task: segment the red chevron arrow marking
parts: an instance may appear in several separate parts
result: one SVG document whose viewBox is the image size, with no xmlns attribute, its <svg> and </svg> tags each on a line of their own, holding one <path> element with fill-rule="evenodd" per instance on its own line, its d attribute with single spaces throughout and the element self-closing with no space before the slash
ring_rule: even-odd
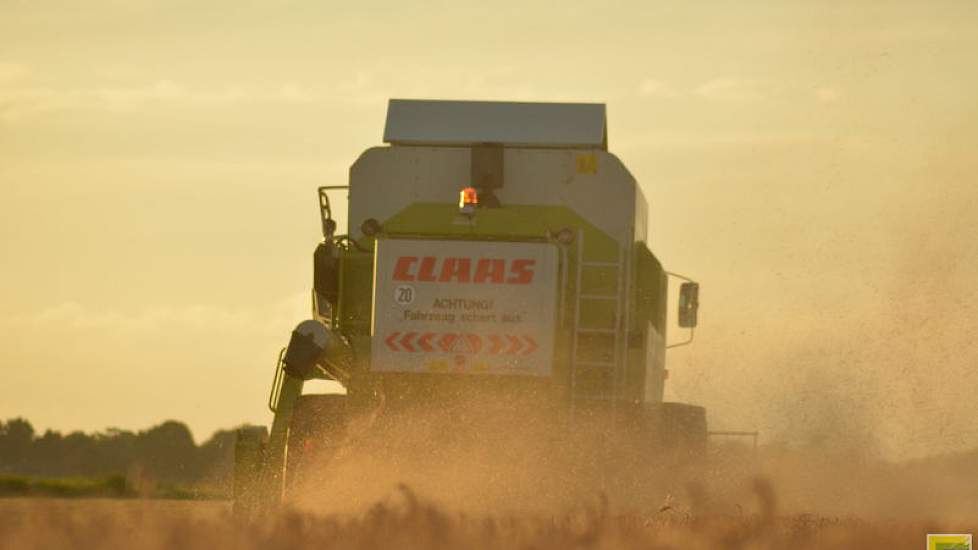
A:
<svg viewBox="0 0 978 550">
<path fill-rule="evenodd" d="M 489 338 L 491 345 L 489 352 L 491 354 L 498 354 L 504 349 L 505 343 L 502 337 L 498 335 L 491 335 L 487 338 Z"/>
<path fill-rule="evenodd" d="M 417 351 L 413 346 L 411 340 L 416 336 L 416 332 L 407 332 L 400 340 L 401 347 L 406 351 L 413 352 Z"/>
<path fill-rule="evenodd" d="M 399 332 L 393 332 L 384 340 L 389 349 L 393 351 L 400 351 L 395 342 L 396 338 L 402 334 Z"/>
<path fill-rule="evenodd" d="M 517 353 L 522 346 L 522 341 L 516 336 L 510 335 L 506 335 L 506 338 L 510 341 L 510 346 L 505 353 L 509 354 L 513 354 Z"/>
<path fill-rule="evenodd" d="M 432 345 L 430 341 L 436 334 L 429 332 L 423 334 L 417 341 L 418 346 L 425 352 L 432 352 L 436 350 Z"/>
<path fill-rule="evenodd" d="M 539 346 L 535 339 L 529 336 L 524 336 L 524 340 L 525 340 L 527 344 L 527 348 L 523 351 L 523 355 L 527 355 L 537 350 Z"/>
<path fill-rule="evenodd" d="M 466 334 L 465 337 L 468 342 L 468 349 L 469 353 L 478 354 L 482 347 L 482 339 L 478 335 L 472 334 Z"/>
<path fill-rule="evenodd" d="M 453 351 L 453 345 L 456 339 L 456 335 L 451 333 L 445 333 L 439 340 L 438 344 L 442 351 L 449 353 Z"/>
</svg>

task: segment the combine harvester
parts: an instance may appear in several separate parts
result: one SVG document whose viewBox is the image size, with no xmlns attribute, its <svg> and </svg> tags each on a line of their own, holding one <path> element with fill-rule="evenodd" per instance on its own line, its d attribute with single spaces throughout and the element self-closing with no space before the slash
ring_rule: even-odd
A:
<svg viewBox="0 0 978 550">
<path fill-rule="evenodd" d="M 574 104 L 390 100 L 383 146 L 367 149 L 351 167 L 348 186 L 319 188 L 324 239 L 314 252 L 313 319 L 299 323 L 278 362 L 269 405 L 275 416 L 269 436 L 263 428 L 241 430 L 236 447 L 235 505 L 243 515 L 286 496 L 314 449 L 323 452 L 338 441 L 352 417 L 367 414 L 394 422 L 409 409 L 439 407 L 450 420 L 450 403 L 475 398 L 503 401 L 519 395 L 521 406 L 550 411 L 568 434 L 586 423 L 608 433 L 619 431 L 640 443 L 650 462 L 669 449 L 701 456 L 708 441 L 705 410 L 695 405 L 664 402 L 668 274 L 647 245 L 648 205 L 638 184 L 619 159 L 608 151 L 604 104 Z M 698 284 L 679 275 L 679 325 L 690 329 L 688 343 L 697 320 Z M 348 189 L 348 232 L 338 235 L 328 194 Z M 347 389 L 345 394 L 303 394 L 304 382 L 315 379 L 335 380 Z"/>
</svg>

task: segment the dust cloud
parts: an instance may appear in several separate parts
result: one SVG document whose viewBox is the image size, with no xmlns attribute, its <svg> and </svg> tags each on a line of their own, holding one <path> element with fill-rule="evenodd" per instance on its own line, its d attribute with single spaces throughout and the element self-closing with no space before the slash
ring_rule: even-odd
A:
<svg viewBox="0 0 978 550">
<path fill-rule="evenodd" d="M 479 515 L 502 513 L 536 514 L 566 509 L 595 497 L 602 491 L 629 492 L 636 487 L 616 485 L 604 463 L 627 464 L 642 447 L 626 440 L 625 434 L 612 434 L 601 428 L 598 418 L 578 418 L 572 426 L 566 412 L 541 409 L 539 399 L 485 399 L 442 402 L 426 407 L 413 407 L 387 419 L 367 415 L 356 418 L 333 452 L 325 452 L 302 467 L 293 502 L 302 509 L 333 513 L 362 513 L 403 485 L 448 509 Z M 621 480 L 640 481 L 647 489 L 652 479 L 662 480 L 664 458 L 661 463 L 648 463 L 641 480 L 634 479 L 631 468 Z M 650 491 L 645 503 L 653 507 L 665 499 L 665 491 Z"/>
<path fill-rule="evenodd" d="M 934 174 L 914 174 L 912 184 L 904 184 L 898 196 L 881 196 L 871 222 L 855 225 L 843 217 L 853 215 L 852 208 L 840 206 L 839 223 L 852 231 L 847 237 L 825 237 L 821 247 L 810 248 L 811 259 L 780 263 L 770 258 L 754 258 L 780 276 L 764 279 L 755 299 L 769 309 L 746 309 L 740 317 L 723 310 L 725 283 L 704 284 L 704 329 L 693 348 L 676 350 L 670 357 L 674 373 L 671 398 L 708 404 L 714 429 L 759 429 L 763 442 L 851 454 L 897 462 L 978 449 L 978 404 L 972 392 L 978 385 L 978 347 L 974 338 L 976 305 L 978 301 L 978 242 L 973 233 L 978 224 L 978 191 L 959 172 L 978 173 L 978 166 L 955 157 L 956 172 L 934 168 Z M 711 321 L 711 308 L 722 310 Z"/>
<path fill-rule="evenodd" d="M 805 432 L 814 438 L 803 444 L 763 443 L 756 448 L 738 441 L 712 441 L 705 454 L 669 453 L 622 429 L 609 431 L 601 418 L 569 424 L 566 418 L 509 403 L 471 402 L 449 408 L 416 409 L 400 414 L 396 423 L 361 417 L 331 449 L 301 463 L 296 482 L 289 487 L 289 504 L 304 512 L 342 517 L 360 517 L 406 487 L 440 509 L 473 517 L 507 516 L 544 517 L 573 513 L 586 503 L 603 502 L 613 513 L 653 518 L 665 512 L 690 517 L 754 517 L 773 504 L 758 495 L 758 483 L 766 487 L 782 516 L 851 517 L 884 521 L 936 520 L 966 522 L 978 508 L 978 451 L 905 462 L 886 461 L 877 454 L 869 427 L 859 433 L 843 411 L 849 403 L 817 411 L 818 424 Z M 857 420 L 861 412 L 851 407 Z"/>
</svg>

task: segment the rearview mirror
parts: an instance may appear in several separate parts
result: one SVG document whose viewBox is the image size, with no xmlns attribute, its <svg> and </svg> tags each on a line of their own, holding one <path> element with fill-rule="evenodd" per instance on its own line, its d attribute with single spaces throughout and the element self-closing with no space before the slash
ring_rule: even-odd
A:
<svg viewBox="0 0 978 550">
<path fill-rule="evenodd" d="M 679 326 L 685 328 L 692 328 L 697 326 L 697 317 L 699 302 L 698 303 L 699 284 L 694 282 L 686 282 L 681 284 L 679 296 L 678 319 Z"/>
</svg>

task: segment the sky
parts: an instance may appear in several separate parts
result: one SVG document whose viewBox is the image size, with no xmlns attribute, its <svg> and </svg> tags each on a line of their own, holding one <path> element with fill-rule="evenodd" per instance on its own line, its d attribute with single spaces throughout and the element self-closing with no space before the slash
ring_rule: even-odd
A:
<svg viewBox="0 0 978 550">
<path fill-rule="evenodd" d="M 264 405 L 276 356 L 295 323 L 308 315 L 312 250 L 320 238 L 315 186 L 345 184 L 349 166 L 365 148 L 380 144 L 387 99 L 416 98 L 602 102 L 608 104 L 609 146 L 635 175 L 650 201 L 650 240 L 668 269 L 693 276 L 703 284 L 701 320 L 694 345 L 669 352 L 669 398 L 705 404 L 717 429 L 759 429 L 766 441 L 819 445 L 857 445 L 891 458 L 978 447 L 978 348 L 975 343 L 978 260 L 978 101 L 978 4 L 970 1 L 700 2 L 543 3 L 236 1 L 93 0 L 89 2 L 0 0 L 0 419 L 24 415 L 42 430 L 140 429 L 169 418 L 187 421 L 200 441 L 216 429 L 270 420 Z"/>
</svg>

